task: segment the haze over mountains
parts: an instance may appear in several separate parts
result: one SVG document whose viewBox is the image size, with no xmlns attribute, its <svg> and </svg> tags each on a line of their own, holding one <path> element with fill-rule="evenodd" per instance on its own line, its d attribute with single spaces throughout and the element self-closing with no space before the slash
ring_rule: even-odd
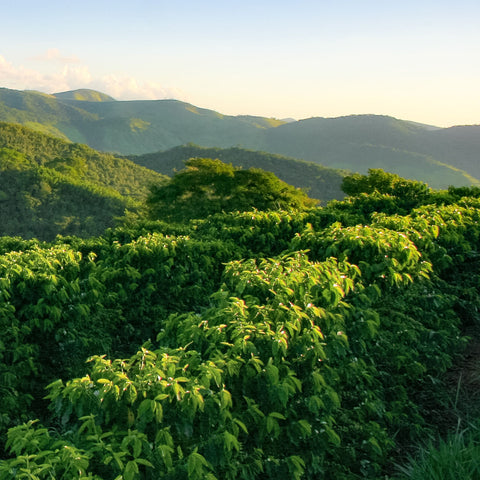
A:
<svg viewBox="0 0 480 480">
<path fill-rule="evenodd" d="M 297 121 L 287 121 L 254 116 L 229 116 L 174 100 L 140 101 L 117 101 L 105 94 L 89 90 L 80 90 L 49 95 L 36 92 L 0 89 L 0 120 L 24 124 L 29 127 L 73 142 L 84 143 L 98 150 L 113 152 L 124 155 L 139 155 L 162 151 L 190 143 L 205 147 L 239 147 L 279 154 L 316 163 L 324 166 L 366 173 L 369 168 L 381 168 L 408 178 L 424 181 L 434 188 L 444 188 L 450 185 L 480 185 L 480 126 L 461 126 L 449 128 L 440 128 L 378 115 L 357 115 L 335 118 L 313 118 Z"/>
</svg>

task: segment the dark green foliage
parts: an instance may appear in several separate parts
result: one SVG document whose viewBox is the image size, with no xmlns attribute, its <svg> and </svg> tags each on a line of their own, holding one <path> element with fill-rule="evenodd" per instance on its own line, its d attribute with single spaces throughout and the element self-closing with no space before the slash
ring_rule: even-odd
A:
<svg viewBox="0 0 480 480">
<path fill-rule="evenodd" d="M 82 363 L 83 351 L 101 352 L 109 349 L 110 338 L 102 335 L 89 320 L 98 297 L 104 292 L 85 280 L 85 271 L 93 268 L 92 259 L 82 260 L 80 254 L 62 246 L 42 248 L 30 245 L 25 251 L 14 251 L 6 253 L 1 257 L 0 266 L 1 295 L 0 302 L 2 336 L 0 374 L 2 387 L 0 412 L 2 416 L 1 429 L 13 421 L 25 415 L 31 405 L 36 415 L 45 416 L 41 400 L 46 380 L 78 373 Z"/>
<path fill-rule="evenodd" d="M 185 169 L 174 175 L 170 182 L 165 185 L 152 187 L 147 202 L 150 218 L 181 222 L 191 219 L 204 218 L 211 214 L 222 212 L 241 211 L 246 211 L 254 209 L 265 210 L 293 209 L 298 210 L 314 206 L 318 201 L 309 198 L 303 191 L 281 181 L 272 173 L 257 169 L 242 170 L 217 160 L 202 158 L 195 158 L 187 161 Z"/>
<path fill-rule="evenodd" d="M 124 330 L 117 335 L 117 350 L 130 353 L 138 348 L 144 342 L 155 337 L 159 320 L 171 312 L 179 312 L 192 309 L 197 310 L 208 305 L 210 295 L 218 288 L 224 263 L 237 256 L 234 245 L 215 240 L 200 241 L 186 237 L 169 237 L 155 233 L 139 237 L 123 246 L 116 242 L 103 252 L 99 260 L 100 274 L 99 279 L 109 292 L 108 301 L 104 306 L 115 311 L 124 323 Z"/>
<path fill-rule="evenodd" d="M 87 236 L 99 234 L 114 224 L 114 219 L 123 215 L 127 207 L 135 208 L 134 204 L 114 190 L 97 186 L 93 184 L 77 180 L 43 167 L 37 167 L 29 170 L 19 171 L 13 170 L 0 172 L 0 180 L 3 186 L 3 199 L 0 203 L 0 214 L 3 220 L 0 231 L 4 235 L 21 235 L 25 238 L 38 238 L 44 240 L 52 240 L 57 234 Z"/>
<path fill-rule="evenodd" d="M 130 161 L 99 153 L 83 145 L 73 144 L 14 125 L 0 123 L 0 215 L 2 219 L 0 234 L 30 238 L 34 237 L 44 240 L 52 240 L 57 234 L 86 236 L 99 235 L 107 228 L 113 226 L 116 218 L 124 215 L 126 208 L 134 212 L 141 210 L 138 201 L 145 198 L 150 184 L 161 182 L 164 177 L 134 164 Z"/>
<path fill-rule="evenodd" d="M 141 198 L 146 195 L 151 184 L 165 181 L 166 177 L 141 167 L 126 159 L 116 157 L 111 154 L 98 152 L 84 145 L 61 140 L 50 135 L 45 135 L 17 125 L 0 122 L 0 147 L 12 150 L 20 154 L 28 166 L 44 166 L 77 179 L 81 179 L 98 186 L 112 188 L 122 195 L 133 196 Z"/>
</svg>

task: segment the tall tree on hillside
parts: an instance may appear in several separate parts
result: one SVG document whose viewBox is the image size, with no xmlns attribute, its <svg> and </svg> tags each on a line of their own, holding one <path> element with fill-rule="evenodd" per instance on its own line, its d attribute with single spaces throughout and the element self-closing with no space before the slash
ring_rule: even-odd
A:
<svg viewBox="0 0 480 480">
<path fill-rule="evenodd" d="M 253 209 L 264 210 L 282 210 L 302 209 L 314 206 L 319 202 L 308 197 L 305 192 L 282 181 L 272 173 L 260 169 L 252 168 L 245 170 L 224 163 L 219 160 L 204 158 L 193 158 L 185 162 L 186 168 L 174 175 L 168 184 L 152 187 L 147 202 L 151 218 L 179 221 L 205 217 L 218 212 L 245 211 Z"/>
<path fill-rule="evenodd" d="M 382 194 L 394 195 L 402 198 L 419 199 L 429 195 L 431 191 L 429 186 L 425 183 L 420 181 L 404 179 L 397 174 L 386 172 L 382 169 L 368 169 L 368 175 L 363 175 L 357 173 L 344 177 L 341 187 L 344 192 L 350 196 L 357 196 L 363 193 L 370 194 L 376 192 Z"/>
</svg>

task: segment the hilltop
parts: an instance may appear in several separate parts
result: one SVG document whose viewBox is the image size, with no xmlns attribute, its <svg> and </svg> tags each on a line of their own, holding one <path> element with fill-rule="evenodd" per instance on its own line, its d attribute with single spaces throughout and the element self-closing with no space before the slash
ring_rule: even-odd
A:
<svg viewBox="0 0 480 480">
<path fill-rule="evenodd" d="M 364 174 L 369 168 L 381 168 L 406 178 L 424 181 L 434 188 L 444 188 L 450 185 L 478 185 L 480 176 L 480 126 L 459 127 L 444 129 L 379 115 L 353 115 L 337 118 L 311 118 L 283 125 L 266 132 L 265 148 L 269 151 L 317 162 L 329 167 L 346 169 Z"/>
<path fill-rule="evenodd" d="M 98 102 L 115 101 L 115 99 L 108 95 L 94 90 L 88 89 L 78 89 L 78 90 L 55 93 L 53 96 L 58 99 L 63 100 L 70 100 Z"/>
</svg>

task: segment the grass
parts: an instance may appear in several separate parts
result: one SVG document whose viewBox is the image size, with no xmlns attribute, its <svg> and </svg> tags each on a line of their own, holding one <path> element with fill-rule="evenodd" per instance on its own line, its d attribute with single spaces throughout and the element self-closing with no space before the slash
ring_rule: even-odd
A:
<svg viewBox="0 0 480 480">
<path fill-rule="evenodd" d="M 415 452 L 407 456 L 404 463 L 396 467 L 398 474 L 390 480 L 480 480 L 480 336 L 478 326 L 473 333 L 471 342 L 466 355 L 452 375 L 456 382 L 455 387 L 451 389 L 451 403 L 444 415 L 439 415 L 439 423 L 443 422 L 445 418 L 456 419 L 457 424 L 451 428 L 448 433 L 435 440 L 431 439 L 424 444 L 417 448 Z"/>
<path fill-rule="evenodd" d="M 463 431 L 457 431 L 436 442 L 430 441 L 423 447 L 419 449 L 418 454 L 414 457 L 408 457 L 406 465 L 398 466 L 399 475 L 396 480 L 476 480 L 480 479 L 480 430 L 475 425 Z"/>
</svg>

